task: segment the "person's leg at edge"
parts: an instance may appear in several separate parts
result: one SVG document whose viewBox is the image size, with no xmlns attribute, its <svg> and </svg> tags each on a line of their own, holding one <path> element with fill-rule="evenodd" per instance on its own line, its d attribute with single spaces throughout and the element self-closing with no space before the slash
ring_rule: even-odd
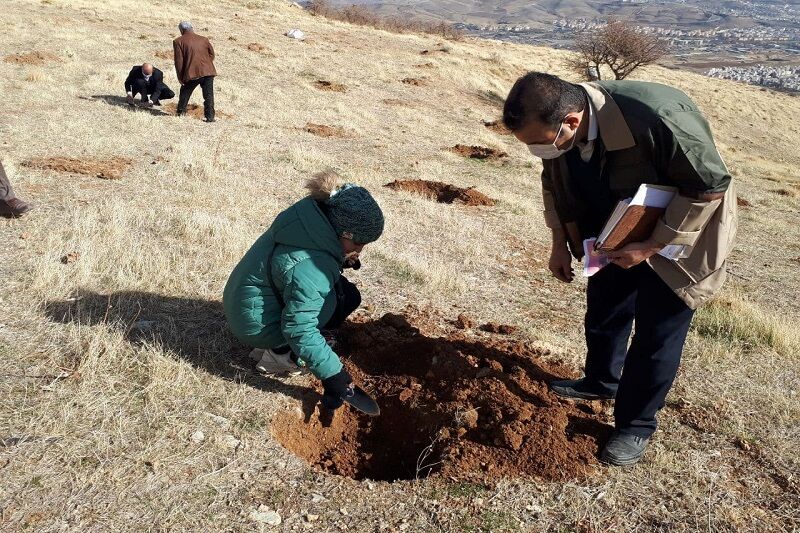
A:
<svg viewBox="0 0 800 533">
<path fill-rule="evenodd" d="M 204 100 L 204 111 L 205 119 L 209 122 L 213 122 L 215 119 L 214 96 L 213 88 L 214 76 L 208 76 L 200 79 L 201 88 Z"/>
<path fill-rule="evenodd" d="M 678 370 L 683 348 L 694 313 L 647 264 L 643 263 L 633 268 L 638 271 L 639 287 L 636 303 L 636 330 L 628 352 L 615 403 L 615 424 L 617 431 L 648 439 L 657 428 L 656 414 L 662 407 Z"/>
</svg>

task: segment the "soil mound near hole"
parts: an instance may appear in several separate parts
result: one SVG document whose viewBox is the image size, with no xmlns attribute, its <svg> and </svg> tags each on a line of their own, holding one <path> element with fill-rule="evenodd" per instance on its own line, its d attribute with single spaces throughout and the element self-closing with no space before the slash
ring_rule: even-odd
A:
<svg viewBox="0 0 800 533">
<path fill-rule="evenodd" d="M 506 152 L 488 147 L 478 146 L 471 146 L 458 144 L 449 149 L 452 152 L 465 157 L 484 160 L 498 160 L 509 156 Z"/>
<path fill-rule="evenodd" d="M 339 353 L 356 382 L 376 396 L 383 414 L 372 419 L 346 406 L 335 413 L 332 421 L 324 422 L 316 412 L 306 419 L 298 412 L 283 412 L 274 419 L 273 432 L 284 446 L 313 465 L 328 472 L 360 479 L 393 480 L 427 477 L 497 479 L 503 477 L 536 477 L 549 480 L 580 479 L 594 471 L 596 451 L 611 431 L 599 409 L 581 409 L 575 404 L 558 398 L 547 389 L 548 381 L 571 374 L 565 366 L 540 360 L 541 352 L 523 343 L 484 334 L 478 337 L 450 326 L 441 334 L 448 321 L 415 312 L 404 315 L 387 314 L 379 320 L 348 324 L 341 333 Z"/>
<path fill-rule="evenodd" d="M 325 80 L 318 80 L 314 82 L 314 85 L 317 89 L 325 91 L 339 92 L 343 93 L 347 91 L 347 87 L 343 84 L 329 81 Z"/>
<path fill-rule="evenodd" d="M 173 50 L 160 50 L 153 53 L 154 57 L 167 60 L 173 60 L 174 58 L 174 54 Z"/>
<path fill-rule="evenodd" d="M 187 115 L 193 118 L 200 120 L 204 120 L 204 109 L 202 104 L 193 104 L 191 103 L 187 105 Z M 163 110 L 167 113 L 173 115 L 177 115 L 177 103 L 173 102 L 164 105 Z M 233 118 L 233 115 L 215 109 L 215 118 Z"/>
<path fill-rule="evenodd" d="M 351 136 L 348 130 L 342 127 L 311 123 L 309 121 L 303 129 L 307 132 L 320 137 L 329 138 L 346 138 Z"/>
<path fill-rule="evenodd" d="M 49 62 L 59 61 L 58 56 L 48 52 L 33 51 L 27 53 L 9 54 L 4 57 L 4 61 L 9 63 L 21 65 L 42 65 Z"/>
<path fill-rule="evenodd" d="M 23 162 L 21 166 L 43 170 L 53 170 L 59 172 L 93 176 L 103 179 L 107 179 L 114 180 L 121 179 L 125 171 L 132 163 L 131 159 L 120 157 L 114 157 L 107 159 L 84 158 L 78 159 L 56 157 L 54 158 L 31 159 Z"/>
<path fill-rule="evenodd" d="M 468 206 L 494 206 L 497 201 L 472 188 L 460 188 L 453 185 L 441 182 L 422 180 L 397 180 L 384 185 L 393 190 L 407 192 L 424 196 L 435 200 L 440 203 L 445 203 L 450 204 L 458 202 Z"/>
</svg>

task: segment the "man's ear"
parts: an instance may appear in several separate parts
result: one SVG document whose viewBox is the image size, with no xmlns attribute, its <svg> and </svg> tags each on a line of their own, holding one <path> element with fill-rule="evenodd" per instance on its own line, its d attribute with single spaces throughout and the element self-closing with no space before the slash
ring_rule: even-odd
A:
<svg viewBox="0 0 800 533">
<path fill-rule="evenodd" d="M 564 122 L 568 124 L 573 130 L 577 129 L 580 123 L 580 119 L 581 113 L 572 112 L 574 113 L 569 113 L 566 117 Z"/>
</svg>

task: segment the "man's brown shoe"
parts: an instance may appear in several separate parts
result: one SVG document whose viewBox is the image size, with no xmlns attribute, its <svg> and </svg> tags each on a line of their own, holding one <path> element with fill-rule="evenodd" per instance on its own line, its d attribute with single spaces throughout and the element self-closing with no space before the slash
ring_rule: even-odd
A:
<svg viewBox="0 0 800 533">
<path fill-rule="evenodd" d="M 5 201 L 0 201 L 0 216 L 11 218 L 16 218 L 22 216 L 33 208 L 33 206 L 17 198 Z"/>
</svg>

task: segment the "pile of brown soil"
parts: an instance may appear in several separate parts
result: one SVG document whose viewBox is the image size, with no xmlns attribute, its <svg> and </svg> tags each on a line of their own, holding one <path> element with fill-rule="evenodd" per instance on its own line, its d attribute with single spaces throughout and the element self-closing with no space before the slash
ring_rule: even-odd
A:
<svg viewBox="0 0 800 533">
<path fill-rule="evenodd" d="M 511 135 L 511 131 L 507 128 L 505 126 L 502 122 L 503 121 L 495 120 L 493 121 L 483 121 L 484 126 L 491 131 L 500 135 Z"/>
<path fill-rule="evenodd" d="M 480 146 L 471 146 L 458 144 L 449 149 L 452 152 L 465 157 L 484 160 L 498 160 L 509 156 L 506 152 L 496 149 Z"/>
<path fill-rule="evenodd" d="M 321 137 L 328 138 L 334 137 L 335 138 L 345 138 L 351 136 L 349 131 L 342 127 L 311 123 L 309 121 L 303 129 L 307 132 Z"/>
<path fill-rule="evenodd" d="M 273 432 L 284 446 L 313 465 L 328 472 L 355 478 L 393 481 L 431 476 L 447 479 L 492 479 L 529 476 L 550 480 L 581 479 L 594 471 L 597 450 L 611 432 L 600 403 L 578 404 L 559 399 L 547 388 L 548 381 L 572 374 L 564 364 L 543 362 L 542 352 L 521 342 L 472 335 L 449 326 L 441 336 L 446 321 L 416 312 L 403 315 L 388 314 L 378 320 L 348 324 L 342 332 L 338 351 L 355 381 L 375 396 L 381 406 L 381 416 L 370 418 L 345 405 L 331 418 L 310 412 L 307 421 L 297 412 L 283 412 L 274 419 Z"/>
<path fill-rule="evenodd" d="M 187 105 L 187 115 L 200 120 L 204 120 L 204 109 L 202 104 L 190 104 Z M 163 106 L 163 110 L 167 113 L 175 116 L 177 112 L 177 104 L 173 102 Z M 215 109 L 215 118 L 232 118 L 233 114 L 226 113 Z"/>
<path fill-rule="evenodd" d="M 55 157 L 51 158 L 33 159 L 22 162 L 22 166 L 30 168 L 52 170 L 60 172 L 93 176 L 103 179 L 107 179 L 114 180 L 121 179 L 126 169 L 132 164 L 132 160 L 124 157 L 114 157 L 107 159 L 85 158 L 79 159 Z"/>
<path fill-rule="evenodd" d="M 460 188 L 453 185 L 435 181 L 421 180 L 397 180 L 387 184 L 385 186 L 393 190 L 407 192 L 424 196 L 428 198 L 435 199 L 437 202 L 450 204 L 458 202 L 468 206 L 492 206 L 496 204 L 495 200 L 478 191 L 473 188 Z"/>
<path fill-rule="evenodd" d="M 402 78 L 401 82 L 408 85 L 417 86 L 423 86 L 427 84 L 427 81 L 423 79 L 419 78 L 414 78 L 408 77 L 403 79 Z"/>
<path fill-rule="evenodd" d="M 154 57 L 167 60 L 173 60 L 174 58 L 174 54 L 173 50 L 160 50 L 153 53 Z"/>
<path fill-rule="evenodd" d="M 9 54 L 4 57 L 4 61 L 10 63 L 22 65 L 42 65 L 49 62 L 59 61 L 58 56 L 48 52 L 33 51 L 27 53 Z"/>
<path fill-rule="evenodd" d="M 314 82 L 314 85 L 317 89 L 325 91 L 339 92 L 343 93 L 347 91 L 347 86 L 343 84 L 324 80 L 318 80 Z"/>
</svg>

